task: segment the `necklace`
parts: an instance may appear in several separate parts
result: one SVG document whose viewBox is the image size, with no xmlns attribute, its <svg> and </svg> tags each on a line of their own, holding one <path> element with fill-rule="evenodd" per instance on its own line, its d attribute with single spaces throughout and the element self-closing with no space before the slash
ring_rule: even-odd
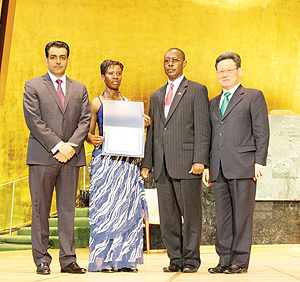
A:
<svg viewBox="0 0 300 282">
<path fill-rule="evenodd" d="M 111 97 L 107 96 L 107 92 L 105 90 L 103 94 L 104 96 L 107 100 L 122 100 L 122 98 L 119 91 L 118 95 L 120 95 L 117 97 L 121 99 L 112 99 Z"/>
</svg>

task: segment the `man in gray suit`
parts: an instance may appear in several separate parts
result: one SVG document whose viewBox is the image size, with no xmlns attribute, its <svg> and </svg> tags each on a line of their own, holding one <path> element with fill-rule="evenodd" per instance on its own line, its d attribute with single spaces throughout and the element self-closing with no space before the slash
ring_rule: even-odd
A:
<svg viewBox="0 0 300 282">
<path fill-rule="evenodd" d="M 32 226 L 31 230 L 33 258 L 36 265 L 38 274 L 50 274 L 50 264 L 52 259 L 47 250 L 49 238 L 49 225 L 48 220 L 54 186 L 55 186 L 58 217 L 58 232 L 60 243 L 60 258 L 61 272 L 76 273 L 86 273 L 85 269 L 80 267 L 76 262 L 74 231 L 74 220 L 75 204 L 78 180 L 79 167 L 86 165 L 84 144 L 89 128 L 91 114 L 86 86 L 65 76 L 65 72 L 69 59 L 69 47 L 65 42 L 55 41 L 47 44 L 45 50 L 46 56 L 45 60 L 49 71 L 45 75 L 29 80 L 25 84 L 25 90 L 23 100 L 23 104 L 25 119 L 30 132 L 27 156 L 27 163 L 29 167 L 29 181 L 32 204 Z"/>
<path fill-rule="evenodd" d="M 201 175 L 208 162 L 210 139 L 209 104 L 206 86 L 186 79 L 182 73 L 187 63 L 184 52 L 176 48 L 172 48 L 165 53 L 164 60 L 164 69 L 169 82 L 151 95 L 149 112 L 152 122 L 148 128 L 145 149 L 145 156 L 143 160 L 141 174 L 145 179 L 154 165 L 154 178 L 157 183 L 157 188 L 162 239 L 167 249 L 170 260 L 170 266 L 162 268 L 164 272 L 175 272 L 182 271 L 187 273 L 196 272 L 200 265 L 200 255 L 199 251 L 202 225 L 201 190 Z M 182 217 L 184 226 L 182 229 Z"/>
<path fill-rule="evenodd" d="M 240 56 L 232 52 L 226 52 L 218 57 L 215 65 L 219 82 L 223 89 L 222 93 L 211 100 L 210 105 L 210 116 L 212 128 L 212 137 L 209 168 L 205 169 L 203 176 L 203 183 L 209 187 L 211 180 L 215 199 L 217 223 L 216 238 L 216 250 L 219 256 L 218 266 L 207 269 L 211 273 L 225 273 L 230 274 L 247 272 L 251 250 L 253 218 L 256 188 L 256 180 L 263 178 L 263 167 L 266 163 L 269 137 L 268 110 L 263 94 L 260 90 L 245 88 L 238 82 L 242 73 Z"/>
</svg>

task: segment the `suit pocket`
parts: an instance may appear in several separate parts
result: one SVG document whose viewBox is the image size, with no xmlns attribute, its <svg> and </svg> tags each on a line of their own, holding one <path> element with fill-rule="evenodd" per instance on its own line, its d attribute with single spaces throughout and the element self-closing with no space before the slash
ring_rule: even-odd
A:
<svg viewBox="0 0 300 282">
<path fill-rule="evenodd" d="M 182 143 L 182 149 L 185 150 L 193 150 L 194 148 L 194 144 L 192 143 Z"/>
<path fill-rule="evenodd" d="M 69 101 L 70 104 L 75 105 L 77 106 L 78 104 L 78 106 L 82 104 L 82 98 L 71 98 Z"/>
<path fill-rule="evenodd" d="M 237 149 L 238 153 L 252 152 L 256 151 L 256 147 L 253 145 L 246 145 L 242 146 L 239 146 Z"/>
</svg>

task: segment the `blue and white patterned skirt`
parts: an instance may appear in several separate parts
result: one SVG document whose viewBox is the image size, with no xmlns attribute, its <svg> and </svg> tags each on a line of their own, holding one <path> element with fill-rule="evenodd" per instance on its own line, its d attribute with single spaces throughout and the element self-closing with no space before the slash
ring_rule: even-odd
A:
<svg viewBox="0 0 300 282">
<path fill-rule="evenodd" d="M 89 215 L 89 221 L 91 229 L 90 236 L 89 271 L 99 271 L 108 267 L 119 269 L 126 267 L 135 267 L 139 264 L 143 264 L 143 211 L 147 216 L 147 211 L 143 181 L 140 175 L 139 158 L 131 158 L 101 155 L 101 147 L 94 149 L 89 169 L 90 173 L 90 192 Z"/>
</svg>

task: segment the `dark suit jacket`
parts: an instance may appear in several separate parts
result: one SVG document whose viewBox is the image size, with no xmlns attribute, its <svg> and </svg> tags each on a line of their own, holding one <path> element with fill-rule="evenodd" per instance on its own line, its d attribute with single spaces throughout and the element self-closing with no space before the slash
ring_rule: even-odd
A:
<svg viewBox="0 0 300 282">
<path fill-rule="evenodd" d="M 164 104 L 167 84 L 151 94 L 149 112 L 152 122 L 147 131 L 147 137 L 145 149 L 145 156 L 142 163 L 142 167 L 146 167 L 150 169 L 154 166 L 154 177 L 157 182 L 163 165 L 163 157 L 165 156 L 167 170 L 171 178 L 182 179 L 193 179 L 199 177 L 189 173 L 193 163 L 201 163 L 208 166 L 208 158 L 210 142 L 210 135 L 211 131 L 209 119 L 209 105 L 207 89 L 204 85 L 188 80 L 184 77 L 174 97 L 166 121 L 164 114 Z"/>
<path fill-rule="evenodd" d="M 23 103 L 25 119 L 30 132 L 28 145 L 27 160 L 27 165 L 50 165 L 57 161 L 53 156 L 51 150 L 61 141 L 78 144 L 78 147 L 74 147 L 76 153 L 68 164 L 74 166 L 84 166 L 86 163 L 84 146 L 83 145 L 88 132 L 91 114 L 88 94 L 85 85 L 67 77 L 66 80 L 65 109 L 63 110 L 57 93 L 48 73 L 47 74 L 30 80 L 25 83 L 25 89 Z"/>
<path fill-rule="evenodd" d="M 223 117 L 221 117 L 220 108 L 220 102 L 221 94 L 212 99 L 210 103 L 210 116 L 212 127 L 212 138 L 210 158 L 210 180 L 213 181 L 217 179 L 221 163 L 224 176 L 228 179 L 241 179 L 254 177 L 254 164 L 257 163 L 262 165 L 266 165 L 266 161 L 269 138 L 269 127 L 267 106 L 263 94 L 260 90 L 245 88 L 240 85 L 235 92 L 232 97 L 225 112 Z"/>
</svg>

